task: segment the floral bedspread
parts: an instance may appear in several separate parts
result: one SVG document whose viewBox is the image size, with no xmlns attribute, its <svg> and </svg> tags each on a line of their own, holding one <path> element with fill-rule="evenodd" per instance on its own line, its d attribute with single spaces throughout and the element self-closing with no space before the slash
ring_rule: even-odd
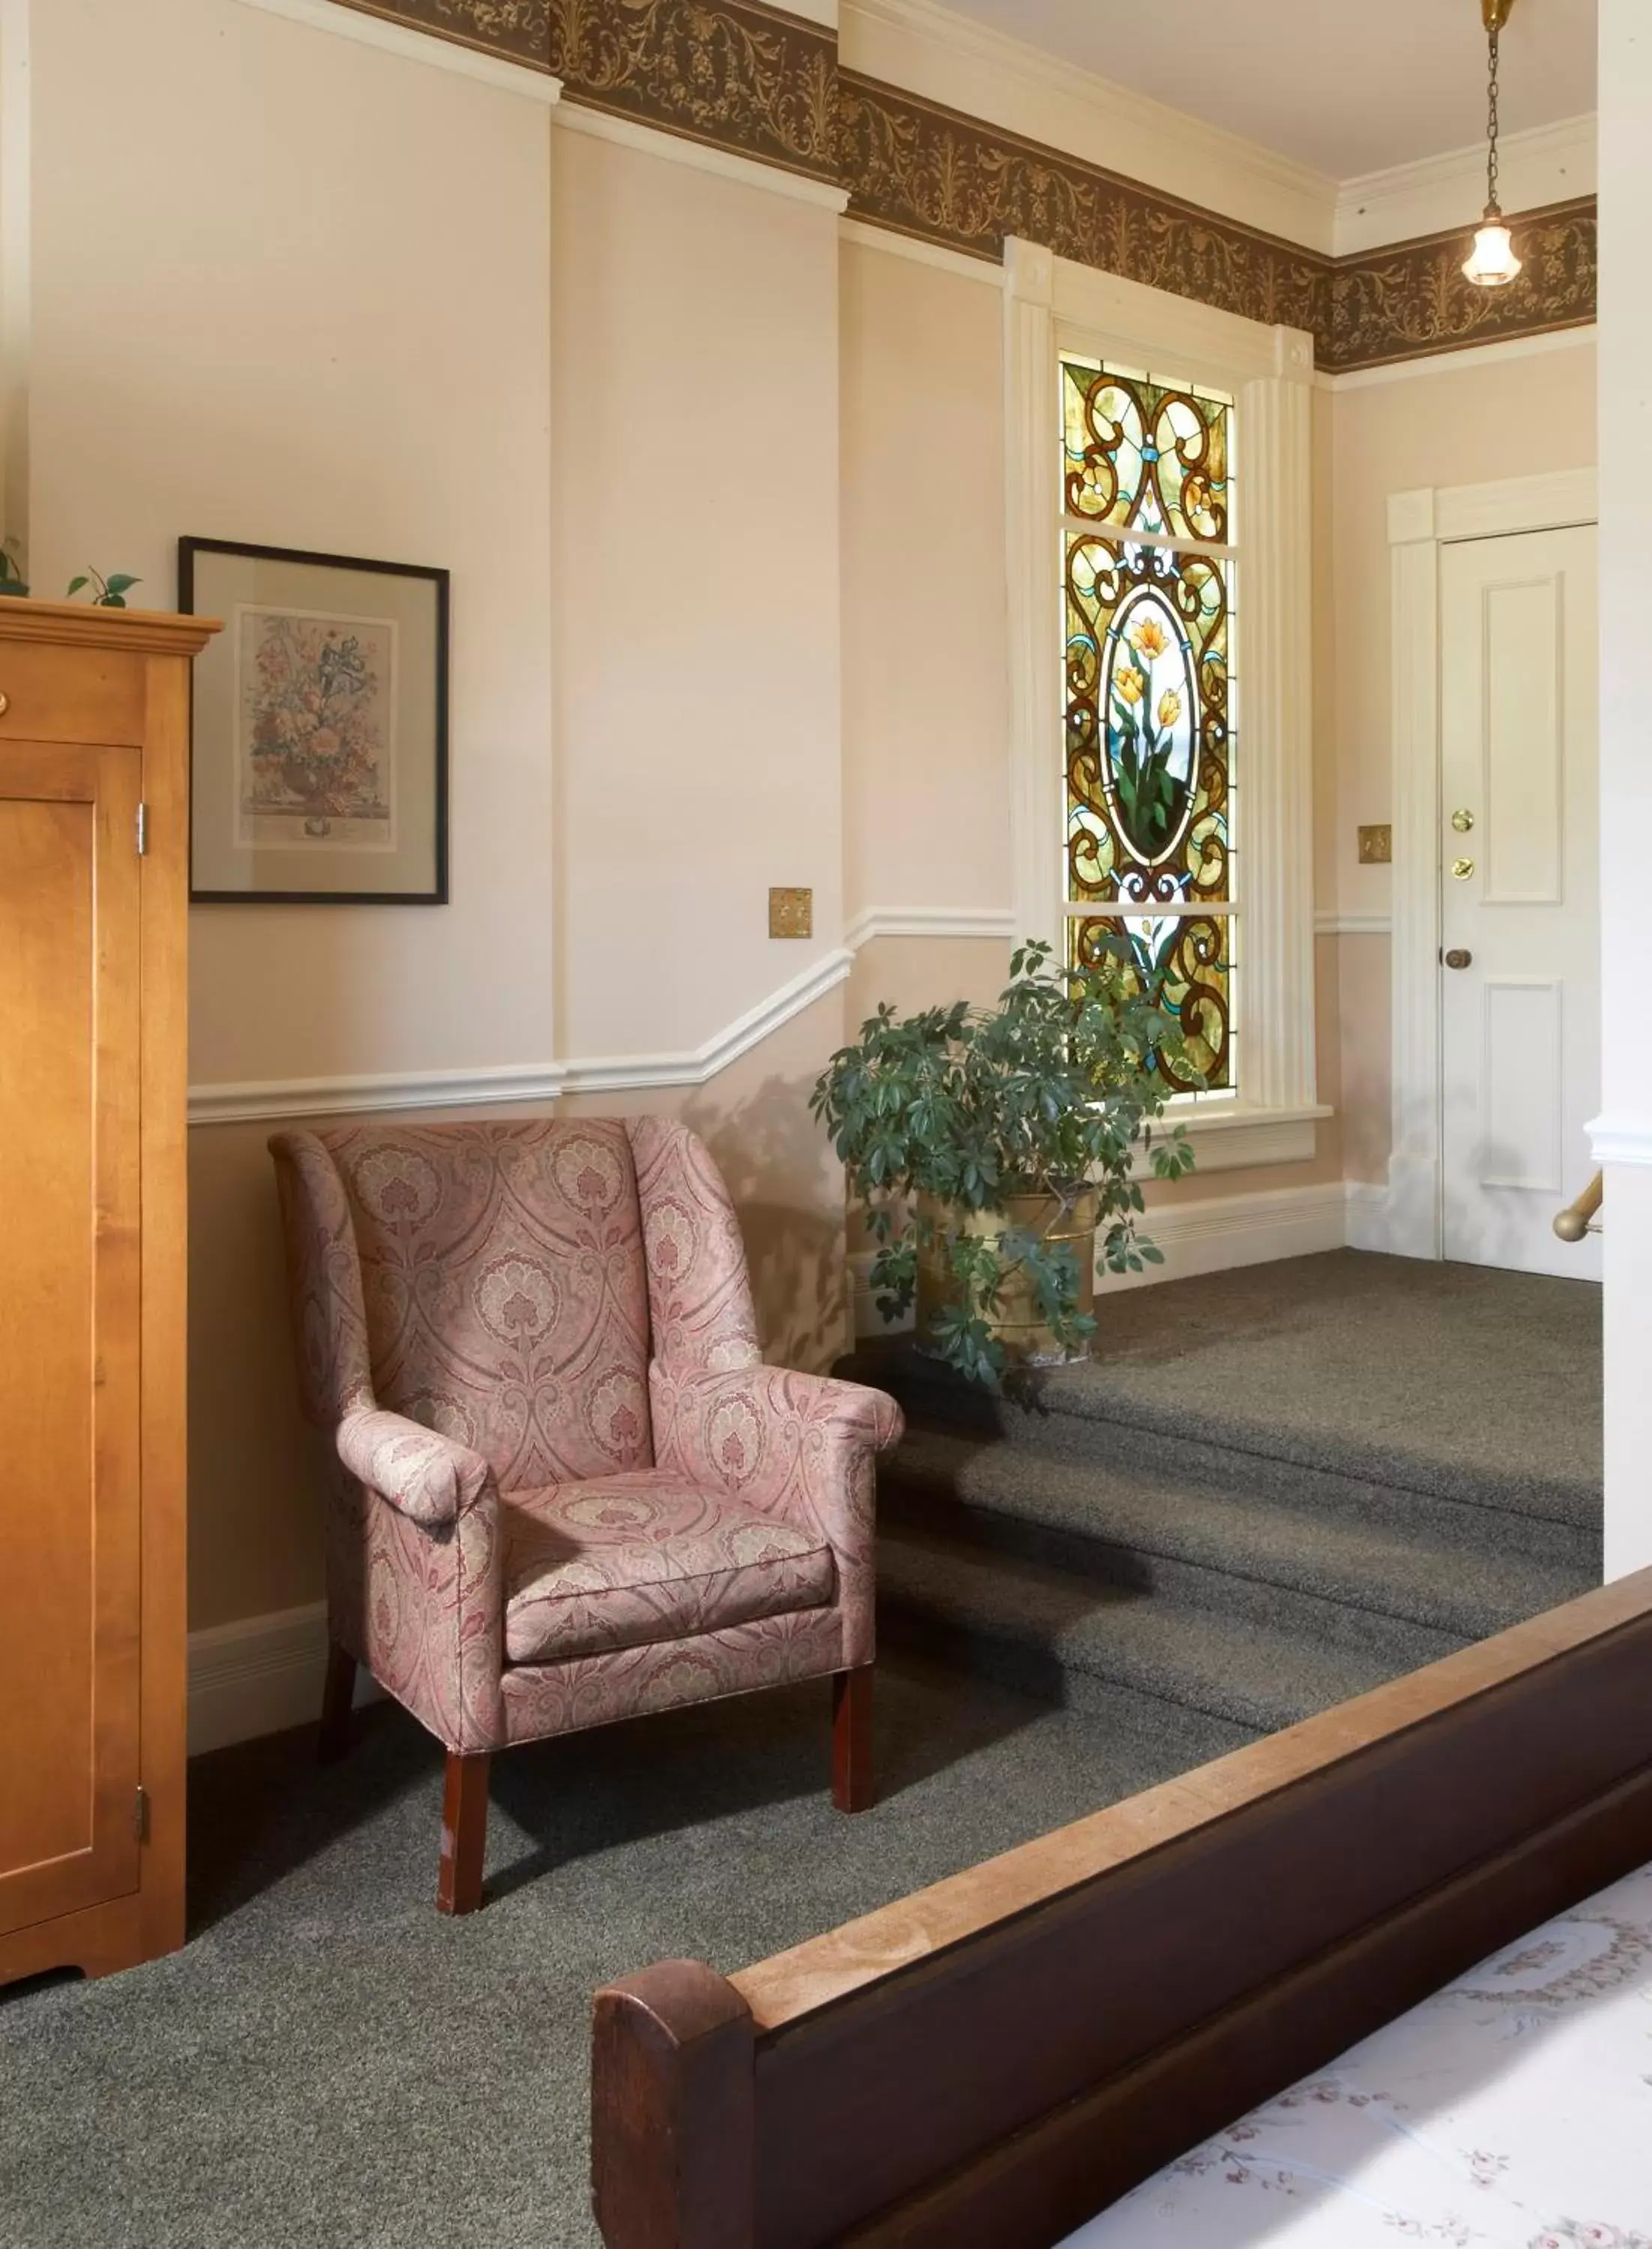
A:
<svg viewBox="0 0 1652 2249">
<path fill-rule="evenodd" d="M 1064 2249 L 1394 2249 L 1407 2240 L 1472 2249 L 1652 2249 L 1652 1867 L 1646 1867 L 1495 1957 L 1351 2051 L 1323 2075 L 1302 2083 L 1188 2155 L 1070 2238 Z"/>
</svg>

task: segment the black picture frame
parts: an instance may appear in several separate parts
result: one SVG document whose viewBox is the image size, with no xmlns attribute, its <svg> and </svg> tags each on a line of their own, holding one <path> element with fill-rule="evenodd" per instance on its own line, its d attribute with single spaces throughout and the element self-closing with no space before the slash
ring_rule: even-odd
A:
<svg viewBox="0 0 1652 2249">
<path fill-rule="evenodd" d="M 178 603 L 181 612 L 197 615 L 198 557 L 219 556 L 335 571 L 353 571 L 380 578 L 423 581 L 432 586 L 435 600 L 432 840 L 433 880 L 430 888 L 400 890 L 226 889 L 197 885 L 197 767 L 200 758 L 198 681 L 192 681 L 190 732 L 190 902 L 212 904 L 445 905 L 449 902 L 449 699 L 451 597 L 449 572 L 446 568 L 189 535 L 178 541 Z"/>
</svg>

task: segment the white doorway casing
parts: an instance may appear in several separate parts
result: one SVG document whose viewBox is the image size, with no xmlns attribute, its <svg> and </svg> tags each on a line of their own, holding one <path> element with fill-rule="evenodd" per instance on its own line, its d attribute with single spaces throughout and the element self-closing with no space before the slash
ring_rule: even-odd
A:
<svg viewBox="0 0 1652 2249">
<path fill-rule="evenodd" d="M 1393 640 L 1393 932 L 1392 1138 L 1384 1246 L 1403 1255 L 1438 1260 L 1444 1248 L 1441 1051 L 1441 932 L 1442 734 L 1440 629 L 1442 549 L 1455 542 L 1594 525 L 1597 510 L 1597 476 L 1592 468 L 1459 487 L 1419 489 L 1389 496 Z"/>
</svg>

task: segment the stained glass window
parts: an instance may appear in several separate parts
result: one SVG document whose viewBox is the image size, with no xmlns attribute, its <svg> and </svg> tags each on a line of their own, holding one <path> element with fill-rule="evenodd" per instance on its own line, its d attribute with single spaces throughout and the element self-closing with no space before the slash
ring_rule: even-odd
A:
<svg viewBox="0 0 1652 2249">
<path fill-rule="evenodd" d="M 1232 400 L 1212 389 L 1066 355 L 1061 360 L 1066 797 L 1066 904 L 1069 959 L 1085 962 L 1103 931 L 1126 938 L 1144 979 L 1162 979 L 1165 1003 L 1178 1011 L 1188 1042 L 1188 1075 L 1177 1091 L 1232 1094 L 1238 1086 L 1232 1001 L 1235 973 L 1234 689 L 1235 574 Z"/>
</svg>

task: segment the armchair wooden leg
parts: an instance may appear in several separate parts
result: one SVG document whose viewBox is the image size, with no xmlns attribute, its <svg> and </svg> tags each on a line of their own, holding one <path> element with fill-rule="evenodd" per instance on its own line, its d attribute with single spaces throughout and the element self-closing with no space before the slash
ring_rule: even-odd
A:
<svg viewBox="0 0 1652 2249">
<path fill-rule="evenodd" d="M 833 1675 L 833 1805 L 841 1812 L 853 1813 L 870 1808 L 875 1798 L 872 1738 L 874 1667 L 870 1664 Z"/>
<path fill-rule="evenodd" d="M 467 1755 L 449 1750 L 447 1756 L 437 1900 L 438 1910 L 455 1916 L 476 1911 L 483 1902 L 483 1872 L 485 1851 L 490 1757 L 487 1753 Z"/>
<path fill-rule="evenodd" d="M 317 1746 L 318 1760 L 328 1764 L 343 1757 L 350 1745 L 353 1690 L 357 1665 L 355 1657 L 337 1643 L 330 1641 Z"/>
</svg>

